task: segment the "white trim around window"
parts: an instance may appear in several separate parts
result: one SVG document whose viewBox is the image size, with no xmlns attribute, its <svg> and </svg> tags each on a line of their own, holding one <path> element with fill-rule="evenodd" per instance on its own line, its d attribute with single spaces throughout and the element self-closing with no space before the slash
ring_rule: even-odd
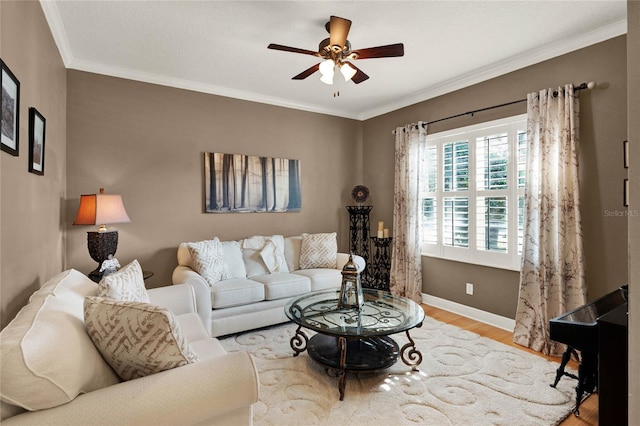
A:
<svg viewBox="0 0 640 426">
<path fill-rule="evenodd" d="M 422 221 L 421 225 L 422 255 L 510 270 L 520 270 L 522 239 L 525 164 L 526 154 L 526 114 L 506 118 L 426 136 L 424 170 L 421 177 Z"/>
</svg>

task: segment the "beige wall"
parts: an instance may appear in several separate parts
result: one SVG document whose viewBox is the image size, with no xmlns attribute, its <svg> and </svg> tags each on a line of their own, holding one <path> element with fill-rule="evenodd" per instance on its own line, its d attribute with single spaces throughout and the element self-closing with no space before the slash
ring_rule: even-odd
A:
<svg viewBox="0 0 640 426">
<path fill-rule="evenodd" d="M 53 275 L 63 269 L 64 257 L 64 225 L 61 212 L 65 197 L 66 177 L 66 71 L 43 14 L 39 2 L 15 2 L 2 0 L 0 4 L 0 55 L 20 82 L 19 156 L 15 157 L 0 151 L 1 199 L 0 231 L 1 239 L 0 281 L 1 309 L 0 327 L 6 325 L 26 302 L 29 295 Z M 34 107 L 46 118 L 44 177 L 28 172 L 28 133 L 29 107 Z"/>
<path fill-rule="evenodd" d="M 151 287 L 171 284 L 171 272 L 177 264 L 176 250 L 179 243 L 213 238 L 236 239 L 256 234 L 274 234 L 295 235 L 304 232 L 339 232 L 340 249 L 347 249 L 348 214 L 344 206 L 350 204 L 350 189 L 362 181 L 361 123 L 357 121 L 261 104 L 76 71 L 68 71 L 68 187 L 67 214 L 64 221 L 67 231 L 67 265 L 87 273 L 97 266 L 89 256 L 86 245 L 86 233 L 91 227 L 72 226 L 80 194 L 94 193 L 103 186 L 107 193 L 122 194 L 131 223 L 117 225 L 119 236 L 117 257 L 122 265 L 137 257 L 144 268 L 156 273 L 147 283 Z M 300 160 L 302 187 L 302 211 L 298 213 L 203 214 L 203 151 L 270 156 Z"/>
<path fill-rule="evenodd" d="M 525 98 L 526 93 L 571 82 L 576 84 L 592 80 L 599 84 L 595 90 L 581 92 L 581 137 L 580 154 L 582 209 L 590 300 L 600 296 L 627 282 L 627 217 L 606 212 L 623 212 L 621 186 L 625 172 L 621 165 L 621 145 L 626 136 L 627 119 L 626 114 L 627 85 L 626 80 L 626 42 L 623 36 L 522 69 L 482 83 L 367 120 L 364 124 L 364 183 L 372 189 L 374 209 L 372 213 L 373 221 L 382 220 L 391 224 L 392 214 L 394 159 L 394 137 L 391 132 L 395 128 L 412 122 L 434 120 L 477 109 Z M 423 292 L 490 312 L 514 318 L 518 292 L 518 273 L 432 258 L 423 257 Z M 513 106 L 442 122 L 429 126 L 429 134 L 526 112 L 526 102 Z M 466 281 L 475 283 L 474 296 L 467 296 L 464 291 Z"/>
<path fill-rule="evenodd" d="M 630 159 L 629 180 L 632 188 L 628 219 L 629 233 L 629 281 L 630 291 L 629 314 L 629 403 L 629 419 L 640 419 L 640 366 L 640 335 L 637 331 L 640 326 L 640 265 L 638 261 L 640 257 L 640 218 L 638 214 L 640 210 L 640 149 L 640 86 L 640 23 L 640 2 L 636 0 L 627 2 L 628 26 L 628 44 L 627 49 L 628 61 L 627 65 L 628 75 L 628 136 L 630 144 Z"/>
</svg>

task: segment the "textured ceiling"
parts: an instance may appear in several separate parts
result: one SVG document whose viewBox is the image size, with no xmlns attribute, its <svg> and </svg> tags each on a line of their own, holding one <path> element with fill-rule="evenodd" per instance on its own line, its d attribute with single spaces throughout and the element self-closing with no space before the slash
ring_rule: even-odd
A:
<svg viewBox="0 0 640 426">
<path fill-rule="evenodd" d="M 356 119 L 365 119 L 421 101 L 626 33 L 626 0 L 593 1 L 308 1 L 60 1 L 40 0 L 66 66 L 70 68 Z M 372 78 L 358 85 L 341 81 L 331 87 L 320 82 L 318 72 L 303 81 L 290 80 L 293 76 L 318 62 L 316 57 L 266 49 L 270 42 L 316 51 L 318 43 L 328 36 L 323 26 L 331 14 L 353 20 L 348 39 L 355 49 L 401 42 L 405 45 L 405 57 L 361 60 L 354 63 Z"/>
</svg>

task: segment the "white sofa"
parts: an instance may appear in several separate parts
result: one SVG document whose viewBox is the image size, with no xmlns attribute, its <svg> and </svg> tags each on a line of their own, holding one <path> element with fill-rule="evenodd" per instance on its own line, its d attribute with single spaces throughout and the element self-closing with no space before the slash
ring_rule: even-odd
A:
<svg viewBox="0 0 640 426">
<path fill-rule="evenodd" d="M 98 352 L 86 331 L 83 308 L 85 297 L 98 295 L 98 285 L 78 271 L 69 270 L 56 275 L 30 297 L 30 301 L 0 333 L 0 420 L 3 425 L 25 424 L 68 425 L 143 425 L 212 424 L 225 425 L 252 424 L 252 404 L 258 400 L 257 371 L 249 354 L 245 352 L 227 353 L 217 339 L 209 336 L 196 313 L 195 293 L 190 285 L 167 286 L 147 291 L 152 303 L 172 311 L 191 348 L 198 354 L 199 361 L 122 383 Z"/>
<path fill-rule="evenodd" d="M 310 292 L 340 287 L 342 277 L 341 272 L 344 265 L 348 262 L 349 254 L 335 252 L 335 261 L 332 267 L 300 269 L 300 261 L 303 236 L 293 236 L 289 237 L 273 236 L 282 239 L 287 272 L 270 273 L 268 268 L 256 254 L 256 250 L 243 248 L 246 240 L 222 242 L 225 260 L 232 268 L 232 278 L 219 281 L 212 285 L 194 270 L 193 260 L 185 242 L 177 250 L 178 265 L 173 272 L 172 280 L 174 284 L 188 283 L 195 289 L 198 312 L 204 323 L 210 326 L 209 332 L 213 336 L 222 336 L 248 330 L 272 325 L 289 321 L 282 308 L 291 298 Z M 361 272 L 365 266 L 365 259 L 354 254 L 353 259 Z"/>
</svg>

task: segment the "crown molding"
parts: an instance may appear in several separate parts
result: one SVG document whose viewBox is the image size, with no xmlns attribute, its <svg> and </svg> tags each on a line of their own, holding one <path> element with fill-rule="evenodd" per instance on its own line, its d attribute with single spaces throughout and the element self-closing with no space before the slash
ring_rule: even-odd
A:
<svg viewBox="0 0 640 426">
<path fill-rule="evenodd" d="M 627 32 L 627 20 L 623 19 L 595 30 L 548 44 L 511 57 L 493 64 L 455 77 L 384 105 L 358 113 L 310 104 L 297 102 L 282 98 L 275 97 L 156 74 L 144 72 L 87 61 L 75 59 L 62 22 L 57 6 L 54 1 L 40 0 L 40 4 L 66 68 L 89 72 L 171 87 L 266 104 L 316 113 L 363 121 L 479 83 L 576 50 L 622 35 Z"/>
<path fill-rule="evenodd" d="M 193 91 L 236 99 L 311 112 L 359 120 L 359 116 L 348 111 L 343 111 L 333 108 L 329 109 L 310 104 L 301 103 L 281 98 L 274 97 L 198 82 L 158 74 L 142 72 L 126 68 L 113 66 L 87 61 L 73 59 L 67 68 L 109 76 L 181 89 Z"/>
<path fill-rule="evenodd" d="M 56 45 L 57 46 L 65 67 L 68 68 L 73 59 L 72 50 L 65 32 L 56 2 L 44 0 L 40 0 L 40 4 L 50 29 Z"/>
<path fill-rule="evenodd" d="M 551 43 L 522 53 L 482 68 L 458 76 L 393 102 L 364 112 L 359 115 L 359 120 L 365 120 L 449 93 L 535 64 L 625 34 L 627 30 L 627 20 L 620 20 L 611 24 L 580 35 Z"/>
</svg>

